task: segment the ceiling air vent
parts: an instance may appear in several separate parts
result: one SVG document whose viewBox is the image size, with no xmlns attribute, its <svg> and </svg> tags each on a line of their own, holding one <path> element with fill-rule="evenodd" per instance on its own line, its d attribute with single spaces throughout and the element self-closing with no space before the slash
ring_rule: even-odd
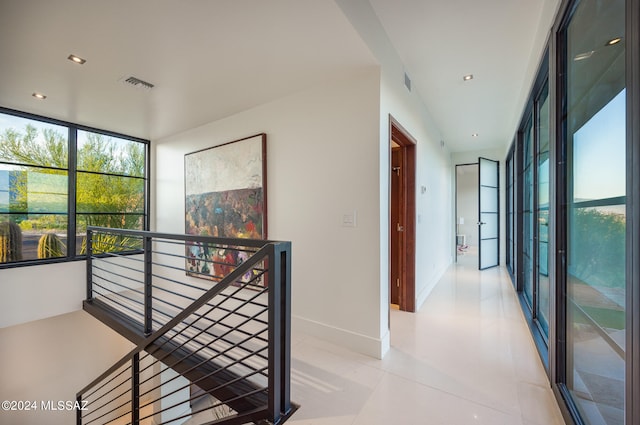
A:
<svg viewBox="0 0 640 425">
<path fill-rule="evenodd" d="M 136 77 L 131 76 L 129 77 L 123 77 L 121 80 L 124 84 L 135 88 L 138 89 L 151 90 L 154 86 L 154 85 L 148 82 L 142 80 Z"/>
</svg>

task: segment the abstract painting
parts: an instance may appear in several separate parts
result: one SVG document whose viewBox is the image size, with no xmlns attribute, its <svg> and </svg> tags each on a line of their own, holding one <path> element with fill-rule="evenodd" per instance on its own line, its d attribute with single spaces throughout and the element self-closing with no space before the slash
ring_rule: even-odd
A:
<svg viewBox="0 0 640 425">
<path fill-rule="evenodd" d="M 185 234 L 232 238 L 267 239 L 266 194 L 266 134 L 263 133 L 184 155 L 185 157 Z M 244 260 L 242 251 L 234 249 L 214 248 L 192 243 L 187 249 L 187 271 L 194 275 L 214 279 L 223 276 Z"/>
</svg>

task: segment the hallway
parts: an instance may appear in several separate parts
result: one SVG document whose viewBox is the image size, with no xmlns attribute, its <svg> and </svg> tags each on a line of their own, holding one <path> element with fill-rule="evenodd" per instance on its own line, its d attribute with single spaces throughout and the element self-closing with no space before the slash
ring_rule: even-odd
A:
<svg viewBox="0 0 640 425">
<path fill-rule="evenodd" d="M 292 351 L 292 399 L 302 405 L 289 422 L 296 425 L 321 424 L 357 425 L 386 424 L 458 424 L 551 425 L 564 423 L 551 391 L 541 362 L 537 354 L 514 291 L 505 271 L 499 267 L 478 273 L 475 265 L 459 264 L 450 267 L 418 313 L 412 314 L 391 310 L 391 350 L 381 361 L 357 354 L 309 336 L 294 333 Z"/>
</svg>

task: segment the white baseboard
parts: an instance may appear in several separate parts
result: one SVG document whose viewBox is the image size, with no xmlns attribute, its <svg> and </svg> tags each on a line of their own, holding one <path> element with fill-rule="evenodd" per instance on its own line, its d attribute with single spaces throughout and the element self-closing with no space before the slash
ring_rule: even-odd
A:
<svg viewBox="0 0 640 425">
<path fill-rule="evenodd" d="M 450 262 L 435 274 L 425 287 L 421 290 L 416 299 L 416 311 L 419 311 L 422 306 L 434 288 L 444 275 L 447 270 L 451 265 L 453 260 L 451 256 Z"/>
<path fill-rule="evenodd" d="M 389 336 L 389 332 L 380 339 L 354 332 L 315 321 L 292 314 L 292 328 L 297 332 L 301 332 L 333 343 L 344 347 L 359 353 L 364 354 L 379 359 L 383 357 L 389 349 L 390 345 Z"/>
</svg>

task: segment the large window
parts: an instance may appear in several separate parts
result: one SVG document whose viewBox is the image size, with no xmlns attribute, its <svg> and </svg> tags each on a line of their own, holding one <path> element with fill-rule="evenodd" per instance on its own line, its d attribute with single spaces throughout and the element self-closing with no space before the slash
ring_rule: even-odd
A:
<svg viewBox="0 0 640 425">
<path fill-rule="evenodd" d="M 516 228 L 515 223 L 516 218 L 515 207 L 515 149 L 512 147 L 506 160 L 506 209 L 507 213 L 506 234 L 506 241 L 507 245 L 506 254 L 506 262 L 507 268 L 513 278 L 516 274 L 517 270 L 516 266 L 517 262 L 516 260 L 515 239 L 514 233 Z"/>
<path fill-rule="evenodd" d="M 86 229 L 88 225 L 134 229 L 147 229 L 146 189 L 147 185 L 147 141 L 81 128 L 76 126 L 0 110 L 0 264 L 31 262 L 37 260 L 72 257 L 84 254 Z"/>
<path fill-rule="evenodd" d="M 626 313 L 625 309 L 626 287 L 625 266 L 626 200 L 625 39 L 625 2 L 621 0 L 600 1 L 584 0 L 579 2 L 562 33 L 564 52 L 564 96 L 563 147 L 566 158 L 566 209 L 564 219 L 566 223 L 566 266 L 563 271 L 566 288 L 566 350 L 564 382 L 583 421 L 589 424 L 625 424 L 625 355 Z"/>
<path fill-rule="evenodd" d="M 521 208 L 519 220 L 520 228 L 520 242 L 522 247 L 521 264 L 522 269 L 517 287 L 521 291 L 531 323 L 536 327 L 537 342 L 546 366 L 548 363 L 548 346 L 551 286 L 549 276 L 549 231 L 550 191 L 549 184 L 550 111 L 548 87 L 548 68 L 545 60 L 539 72 L 523 123 L 519 143 L 522 153 L 520 177 L 518 184 L 521 194 Z"/>
<path fill-rule="evenodd" d="M 549 107 L 548 84 L 545 84 L 535 103 L 536 137 L 536 158 L 537 164 L 535 184 L 536 198 L 535 208 L 536 212 L 535 222 L 537 226 L 536 233 L 536 254 L 535 307 L 535 319 L 547 341 L 549 332 L 550 300 L 549 259 L 548 260 L 549 246 L 549 153 Z"/>
<path fill-rule="evenodd" d="M 143 229 L 145 216 L 145 145 L 139 142 L 121 138 L 108 137 L 99 133 L 84 131 L 78 131 L 77 143 L 76 220 L 76 233 L 79 237 L 85 234 L 87 226 L 115 227 L 129 229 Z M 83 254 L 84 243 L 76 247 L 78 253 Z"/>
<path fill-rule="evenodd" d="M 514 161 L 515 189 L 506 194 L 508 208 L 511 192 L 517 193 L 515 229 L 511 234 L 512 222 L 507 222 L 512 268 L 521 268 L 514 276 L 525 315 L 529 319 L 533 338 L 548 369 L 550 382 L 567 423 L 578 425 L 628 425 L 640 423 L 637 402 L 640 391 L 639 357 L 640 280 L 637 271 L 640 220 L 638 194 L 639 172 L 636 165 L 640 156 L 638 122 L 640 72 L 638 68 L 640 0 L 562 0 L 547 49 L 552 55 L 542 61 L 519 126 L 518 137 L 507 160 Z"/>
<path fill-rule="evenodd" d="M 534 185 L 534 142 L 533 121 L 530 117 L 525 126 L 523 136 L 523 158 L 524 164 L 521 181 L 523 186 L 522 188 L 523 198 L 522 222 L 523 270 L 523 287 L 525 298 L 530 308 L 533 309 L 534 289 Z"/>
</svg>

